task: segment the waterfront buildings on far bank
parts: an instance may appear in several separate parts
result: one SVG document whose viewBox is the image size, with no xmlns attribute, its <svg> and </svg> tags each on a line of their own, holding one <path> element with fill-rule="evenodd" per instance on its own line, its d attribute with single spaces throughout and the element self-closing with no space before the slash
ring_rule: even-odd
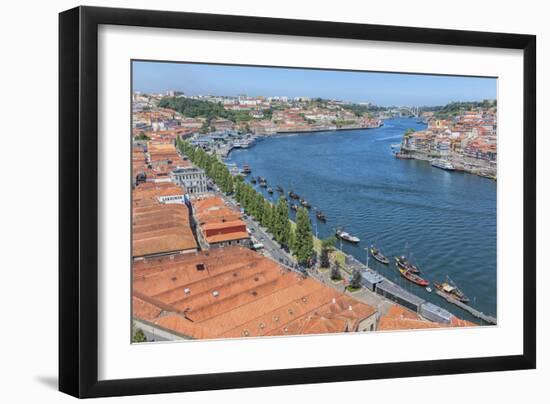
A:
<svg viewBox="0 0 550 404">
<path fill-rule="evenodd" d="M 421 160 L 444 159 L 452 163 L 452 168 L 486 176 L 496 177 L 497 153 L 497 133 L 496 108 L 467 111 L 455 117 L 447 119 L 430 118 L 428 122 L 428 127 L 424 130 L 406 132 L 403 138 L 399 156 L 413 158 Z"/>
</svg>

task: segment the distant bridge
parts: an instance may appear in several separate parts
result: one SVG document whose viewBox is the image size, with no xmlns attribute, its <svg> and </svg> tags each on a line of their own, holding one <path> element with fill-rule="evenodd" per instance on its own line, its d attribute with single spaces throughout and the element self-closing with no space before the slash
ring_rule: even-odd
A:
<svg viewBox="0 0 550 404">
<path fill-rule="evenodd" d="M 421 112 L 420 109 L 420 107 L 414 106 L 410 107 L 404 106 L 402 106 L 398 108 L 398 109 L 401 114 L 404 112 L 415 117 L 419 117 Z"/>
</svg>

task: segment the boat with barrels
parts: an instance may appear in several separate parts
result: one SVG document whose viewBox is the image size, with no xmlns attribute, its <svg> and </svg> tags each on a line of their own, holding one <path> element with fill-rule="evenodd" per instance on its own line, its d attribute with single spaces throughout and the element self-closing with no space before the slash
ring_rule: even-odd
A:
<svg viewBox="0 0 550 404">
<path fill-rule="evenodd" d="M 403 277 L 411 282 L 416 284 L 420 286 L 427 287 L 430 283 L 426 280 L 422 278 L 418 275 L 408 270 L 401 267 L 398 267 L 398 269 L 402 277 Z"/>
<path fill-rule="evenodd" d="M 400 268 L 410 271 L 412 273 L 416 274 L 420 273 L 420 272 L 419 268 L 411 263 L 406 257 L 402 255 L 403 256 L 395 257 L 396 263 L 396 265 Z"/>
</svg>

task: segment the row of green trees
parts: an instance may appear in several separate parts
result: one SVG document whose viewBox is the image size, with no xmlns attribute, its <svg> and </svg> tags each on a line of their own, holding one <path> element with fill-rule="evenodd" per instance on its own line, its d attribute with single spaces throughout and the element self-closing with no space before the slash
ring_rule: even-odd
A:
<svg viewBox="0 0 550 404">
<path fill-rule="evenodd" d="M 232 193 L 234 189 L 234 182 L 233 178 L 225 164 L 219 160 L 214 156 L 207 153 L 201 148 L 197 148 L 190 144 L 190 143 L 177 138 L 176 143 L 177 148 L 185 155 L 196 165 L 200 168 L 204 169 L 207 176 L 213 180 L 224 193 Z"/>
<path fill-rule="evenodd" d="M 226 193 L 233 193 L 235 198 L 239 202 L 246 213 L 252 216 L 273 235 L 274 239 L 284 248 L 289 249 L 296 257 L 299 263 L 307 266 L 315 255 L 311 222 L 308 211 L 304 208 L 300 208 L 296 215 L 296 226 L 292 226 L 289 217 L 289 209 L 286 199 L 282 196 L 275 205 L 269 201 L 249 184 L 245 183 L 238 177 L 234 179 L 225 165 L 214 156 L 210 155 L 200 148 L 196 148 L 188 142 L 177 138 L 176 143 L 177 148 L 195 164 L 205 170 L 206 174 Z"/>
<path fill-rule="evenodd" d="M 289 217 L 289 211 L 287 201 L 282 195 L 276 204 L 274 204 L 265 199 L 264 196 L 250 185 L 239 180 L 235 184 L 235 198 L 241 205 L 246 212 L 252 216 L 273 235 L 274 239 L 284 248 L 288 248 L 294 255 L 299 263 L 303 265 L 308 265 L 315 254 L 313 243 L 313 237 L 310 218 L 306 208 L 301 208 L 297 211 L 296 218 L 296 225 L 292 226 Z"/>
</svg>

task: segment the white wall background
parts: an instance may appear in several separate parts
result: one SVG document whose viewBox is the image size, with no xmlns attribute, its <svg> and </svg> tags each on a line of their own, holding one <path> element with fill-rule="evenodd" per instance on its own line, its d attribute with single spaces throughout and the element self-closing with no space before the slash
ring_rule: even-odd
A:
<svg viewBox="0 0 550 404">
<path fill-rule="evenodd" d="M 0 113 L 3 121 L 0 127 L 2 180 L 0 205 L 0 286 L 2 337 L 0 344 L 1 402 L 68 402 L 71 398 L 57 392 L 57 61 L 57 13 L 80 3 L 62 0 L 54 4 L 35 1 L 3 2 L 0 29 Z M 543 161 L 542 151 L 550 147 L 549 124 L 545 119 L 550 103 L 545 95 L 549 89 L 550 53 L 550 32 L 544 2 L 528 0 L 506 4 L 495 1 L 464 0 L 457 2 L 395 0 L 390 2 L 376 2 L 341 0 L 334 2 L 279 0 L 270 2 L 254 0 L 204 0 L 193 2 L 159 0 L 153 1 L 89 1 L 87 5 L 142 8 L 341 21 L 351 22 L 526 33 L 538 35 L 538 207 L 538 255 L 549 245 L 549 212 L 542 207 L 550 205 L 547 175 L 550 171 L 548 161 Z M 322 403 L 339 401 L 343 398 L 366 402 L 396 402 L 401 399 L 409 402 L 436 403 L 443 399 L 449 403 L 496 401 L 511 402 L 547 396 L 546 384 L 550 376 L 549 328 L 547 311 L 550 307 L 550 296 L 541 286 L 550 284 L 550 276 L 544 267 L 538 269 L 539 288 L 538 369 L 534 371 L 510 372 L 282 387 L 164 395 L 109 399 L 109 401 L 135 403 L 178 402 L 199 403 L 222 402 L 258 402 L 275 403 L 304 401 Z"/>
</svg>

